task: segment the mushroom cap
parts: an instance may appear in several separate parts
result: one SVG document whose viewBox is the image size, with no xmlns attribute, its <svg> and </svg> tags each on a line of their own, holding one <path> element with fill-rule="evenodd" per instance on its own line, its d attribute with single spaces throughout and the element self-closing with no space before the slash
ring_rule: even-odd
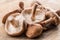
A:
<svg viewBox="0 0 60 40">
<path fill-rule="evenodd" d="M 45 12 L 41 11 L 43 10 L 39 8 L 36 9 L 35 14 L 36 12 L 35 16 L 35 20 L 33 22 L 31 18 L 32 16 L 32 12 L 31 14 L 32 11 L 32 7 L 29 8 L 27 8 L 22 11 L 22 13 L 26 20 L 25 21 L 29 24 L 31 24 L 43 21 L 45 18 Z"/>
<path fill-rule="evenodd" d="M 42 34 L 43 28 L 40 24 L 32 24 L 31 26 L 30 24 L 27 30 L 26 35 L 28 38 L 34 38 Z"/>
<path fill-rule="evenodd" d="M 19 13 L 15 13 L 17 14 L 13 14 L 8 17 L 5 24 L 5 29 L 6 33 L 12 36 L 18 36 L 22 34 L 25 30 L 24 23 L 24 17 Z"/>
</svg>

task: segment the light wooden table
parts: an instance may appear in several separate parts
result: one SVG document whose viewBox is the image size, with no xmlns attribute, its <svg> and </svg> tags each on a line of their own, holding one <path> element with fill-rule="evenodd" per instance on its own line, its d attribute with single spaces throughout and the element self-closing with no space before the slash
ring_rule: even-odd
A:
<svg viewBox="0 0 60 40">
<path fill-rule="evenodd" d="M 16 37 L 12 37 L 7 35 L 4 29 L 4 25 L 2 24 L 2 20 L 3 16 L 7 14 L 7 13 L 20 8 L 19 7 L 18 5 L 21 0 L 5 0 L 0 0 L 0 40 L 32 40 L 32 39 L 29 39 L 24 36 Z M 60 40 L 60 24 L 58 27 L 43 33 L 39 38 L 33 39 L 33 40 Z M 60 0 L 51 0 L 53 1 L 49 0 L 51 1 L 47 0 L 37 0 L 45 6 L 52 8 L 53 10 L 57 10 L 60 9 L 60 3 L 59 5 L 60 1 Z M 25 7 L 28 7 L 32 1 L 36 1 L 35 0 L 22 0 L 23 1 L 24 1 L 25 5 Z"/>
</svg>

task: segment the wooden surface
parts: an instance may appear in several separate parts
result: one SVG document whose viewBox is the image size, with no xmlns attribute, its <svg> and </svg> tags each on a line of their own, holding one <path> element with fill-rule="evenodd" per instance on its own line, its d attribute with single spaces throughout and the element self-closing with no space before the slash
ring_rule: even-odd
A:
<svg viewBox="0 0 60 40">
<path fill-rule="evenodd" d="M 22 39 L 27 40 L 31 40 L 33 39 L 28 39 L 27 37 L 23 35 L 18 37 L 12 37 L 6 34 L 5 30 L 4 29 L 4 25 L 2 24 L 2 20 L 3 16 L 7 14 L 7 13 L 20 8 L 19 7 L 18 5 L 21 0 L 5 0 L 0 0 L 0 40 L 24 40 Z M 44 32 L 43 33 L 42 35 L 35 39 L 32 40 L 60 40 L 60 24 L 58 27 L 48 31 Z M 52 8 L 53 10 L 57 10 L 60 9 L 60 1 L 58 0 L 51 0 L 53 1 L 49 0 L 40 0 L 39 2 L 41 3 L 45 6 Z M 24 1 L 25 4 L 25 8 L 28 7 L 33 0 L 23 0 L 21 1 Z M 36 0 L 34 0 L 34 1 L 35 1 Z"/>
</svg>

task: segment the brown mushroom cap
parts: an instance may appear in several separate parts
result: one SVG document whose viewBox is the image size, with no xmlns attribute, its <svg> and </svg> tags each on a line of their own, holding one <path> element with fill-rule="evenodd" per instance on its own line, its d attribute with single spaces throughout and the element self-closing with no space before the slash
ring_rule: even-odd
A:
<svg viewBox="0 0 60 40">
<path fill-rule="evenodd" d="M 28 30 L 27 28 L 26 36 L 29 38 L 34 38 L 42 34 L 43 29 L 41 25 L 39 24 L 31 24 L 33 25 L 29 25 Z"/>
</svg>

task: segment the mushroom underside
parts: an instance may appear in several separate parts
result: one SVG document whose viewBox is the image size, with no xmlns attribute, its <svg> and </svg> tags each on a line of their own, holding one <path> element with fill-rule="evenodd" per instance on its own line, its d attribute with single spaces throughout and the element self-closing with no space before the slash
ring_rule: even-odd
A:
<svg viewBox="0 0 60 40">
<path fill-rule="evenodd" d="M 22 34 L 25 30 L 25 24 L 23 16 L 19 14 L 20 15 L 16 14 L 13 14 L 9 16 L 6 21 L 5 26 L 5 30 L 7 33 L 8 34 L 12 36 L 18 36 Z"/>
</svg>

